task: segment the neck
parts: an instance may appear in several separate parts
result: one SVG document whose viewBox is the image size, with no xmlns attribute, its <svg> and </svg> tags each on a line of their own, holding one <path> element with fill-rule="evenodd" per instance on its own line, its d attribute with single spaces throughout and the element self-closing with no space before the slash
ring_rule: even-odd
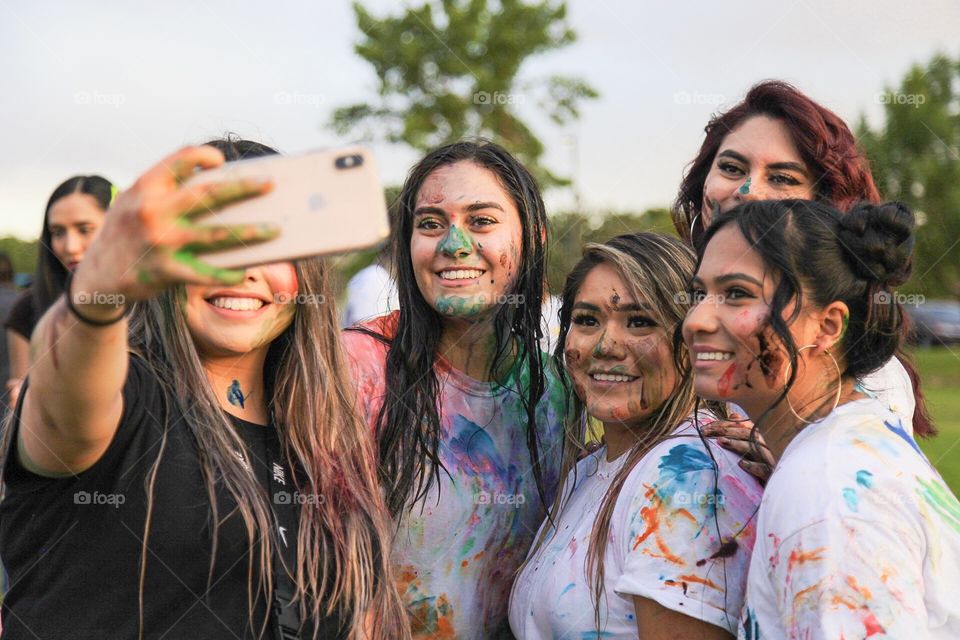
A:
<svg viewBox="0 0 960 640">
<path fill-rule="evenodd" d="M 646 421 L 629 427 L 621 422 L 604 422 L 604 439 L 606 446 L 606 457 L 608 461 L 613 461 L 633 448 L 640 440 L 640 434 L 646 432 L 651 425 L 651 421 Z"/>
<path fill-rule="evenodd" d="M 774 459 L 779 460 L 788 445 L 806 426 L 823 418 L 833 411 L 835 407 L 865 396 L 854 390 L 856 382 L 852 379 L 841 384 L 840 399 L 837 403 L 836 386 L 836 379 L 832 385 L 828 385 L 826 389 L 819 387 L 815 390 L 800 391 L 793 389 L 785 399 L 767 413 L 759 427 L 764 440 Z M 765 407 L 745 407 L 744 410 L 754 422 L 764 414 Z"/>
<path fill-rule="evenodd" d="M 490 364 L 494 354 L 496 339 L 493 321 L 494 315 L 474 321 L 444 318 L 438 352 L 455 368 L 463 372 L 468 376 L 477 380 L 490 380 Z"/>
<path fill-rule="evenodd" d="M 267 424 L 269 420 L 265 395 L 263 371 L 267 350 L 263 348 L 238 356 L 202 358 L 202 364 L 215 395 L 221 408 L 228 413 L 247 421 L 258 424 Z"/>
</svg>

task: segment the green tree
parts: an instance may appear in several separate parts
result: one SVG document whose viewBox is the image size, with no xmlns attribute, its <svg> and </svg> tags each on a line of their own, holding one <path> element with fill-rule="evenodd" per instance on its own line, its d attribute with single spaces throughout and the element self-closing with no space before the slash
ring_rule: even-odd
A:
<svg viewBox="0 0 960 640">
<path fill-rule="evenodd" d="M 516 106 L 534 99 L 557 126 L 578 118 L 580 101 L 598 96 L 583 79 L 561 75 L 522 84 L 517 78 L 523 62 L 530 57 L 567 46 L 575 41 L 575 33 L 566 22 L 566 4 L 549 0 L 531 3 L 518 0 L 429 0 L 423 4 L 407 8 L 399 16 L 374 17 L 357 1 L 353 6 L 362 38 L 354 50 L 373 66 L 379 81 L 378 95 L 375 101 L 341 107 L 334 112 L 331 125 L 341 134 L 362 131 L 365 137 L 383 137 L 392 142 L 404 143 L 420 151 L 466 137 L 483 136 L 502 144 L 521 159 L 545 186 L 568 184 L 541 164 L 544 147 L 537 135 L 516 115 Z"/>
<path fill-rule="evenodd" d="M 878 187 L 884 197 L 903 201 L 917 213 L 918 223 L 914 275 L 908 287 L 931 296 L 959 295 L 960 269 L 960 59 L 952 60 L 944 55 L 935 55 L 926 66 L 914 65 L 896 89 L 888 88 L 879 97 L 884 104 L 885 122 L 881 128 L 871 129 L 862 117 L 857 132 L 870 161 Z"/>
</svg>

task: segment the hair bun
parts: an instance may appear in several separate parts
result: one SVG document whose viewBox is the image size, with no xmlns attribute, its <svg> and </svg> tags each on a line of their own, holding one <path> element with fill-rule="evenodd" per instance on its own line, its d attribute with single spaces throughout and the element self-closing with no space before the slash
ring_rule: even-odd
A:
<svg viewBox="0 0 960 640">
<path fill-rule="evenodd" d="M 846 214 L 841 216 L 838 222 L 838 236 L 845 251 L 846 257 L 854 272 L 862 279 L 872 283 L 878 283 L 884 287 L 895 287 L 907 281 L 911 273 L 915 220 L 914 214 L 901 202 L 890 202 L 877 205 L 866 203 L 857 204 Z"/>
</svg>

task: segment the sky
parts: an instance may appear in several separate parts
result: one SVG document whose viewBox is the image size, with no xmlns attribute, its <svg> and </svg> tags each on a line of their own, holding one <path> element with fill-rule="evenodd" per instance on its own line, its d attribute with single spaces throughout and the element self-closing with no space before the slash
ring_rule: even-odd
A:
<svg viewBox="0 0 960 640">
<path fill-rule="evenodd" d="M 0 0 L 0 121 L 6 124 L 0 161 L 0 236 L 38 237 L 45 203 L 55 186 L 71 175 L 98 173 L 125 188 L 156 161 L 180 147 L 230 132 L 270 144 L 290 153 L 354 141 L 328 129 L 334 108 L 375 98 L 376 74 L 352 49 L 360 38 L 350 3 L 338 0 L 252 2 L 237 0 L 87 2 Z M 555 173 L 573 177 L 584 208 L 592 212 L 638 211 L 671 203 L 684 170 L 698 149 L 710 114 L 734 105 L 754 82 L 772 77 L 787 80 L 853 124 L 863 113 L 873 125 L 883 124 L 882 90 L 896 85 L 913 64 L 924 63 L 937 51 L 960 57 L 960 3 L 955 0 L 808 0 L 651 3 L 643 0 L 569 0 L 567 18 L 579 37 L 570 47 L 529 59 L 520 70 L 521 84 L 556 74 L 582 76 L 601 96 L 583 106 L 580 122 L 561 129 L 544 118 L 534 99 L 519 99 L 518 114 L 530 121 L 548 149 L 545 162 Z M 374 143 L 385 184 L 399 184 L 418 154 L 402 146 Z M 556 189 L 545 195 L 551 211 L 572 207 L 573 189 Z M 362 3 L 376 15 L 396 14 L 409 3 L 367 0 Z"/>
</svg>

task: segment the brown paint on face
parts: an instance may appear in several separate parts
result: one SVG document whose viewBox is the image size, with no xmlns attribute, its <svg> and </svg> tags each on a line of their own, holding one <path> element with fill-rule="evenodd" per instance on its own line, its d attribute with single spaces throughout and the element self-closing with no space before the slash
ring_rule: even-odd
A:
<svg viewBox="0 0 960 640">
<path fill-rule="evenodd" d="M 564 351 L 564 353 L 568 363 L 573 364 L 578 363 L 582 357 L 579 349 L 573 348 L 569 348 Z"/>
<path fill-rule="evenodd" d="M 768 388 L 772 389 L 776 387 L 784 364 L 784 358 L 782 352 L 777 348 L 773 346 L 765 334 L 766 330 L 760 332 L 757 336 L 759 352 L 756 358 Z"/>
<path fill-rule="evenodd" d="M 423 192 L 420 199 L 427 204 L 434 205 L 441 203 L 444 200 L 445 196 L 442 188 L 439 188 L 433 185 L 430 185 L 423 187 Z"/>
</svg>

